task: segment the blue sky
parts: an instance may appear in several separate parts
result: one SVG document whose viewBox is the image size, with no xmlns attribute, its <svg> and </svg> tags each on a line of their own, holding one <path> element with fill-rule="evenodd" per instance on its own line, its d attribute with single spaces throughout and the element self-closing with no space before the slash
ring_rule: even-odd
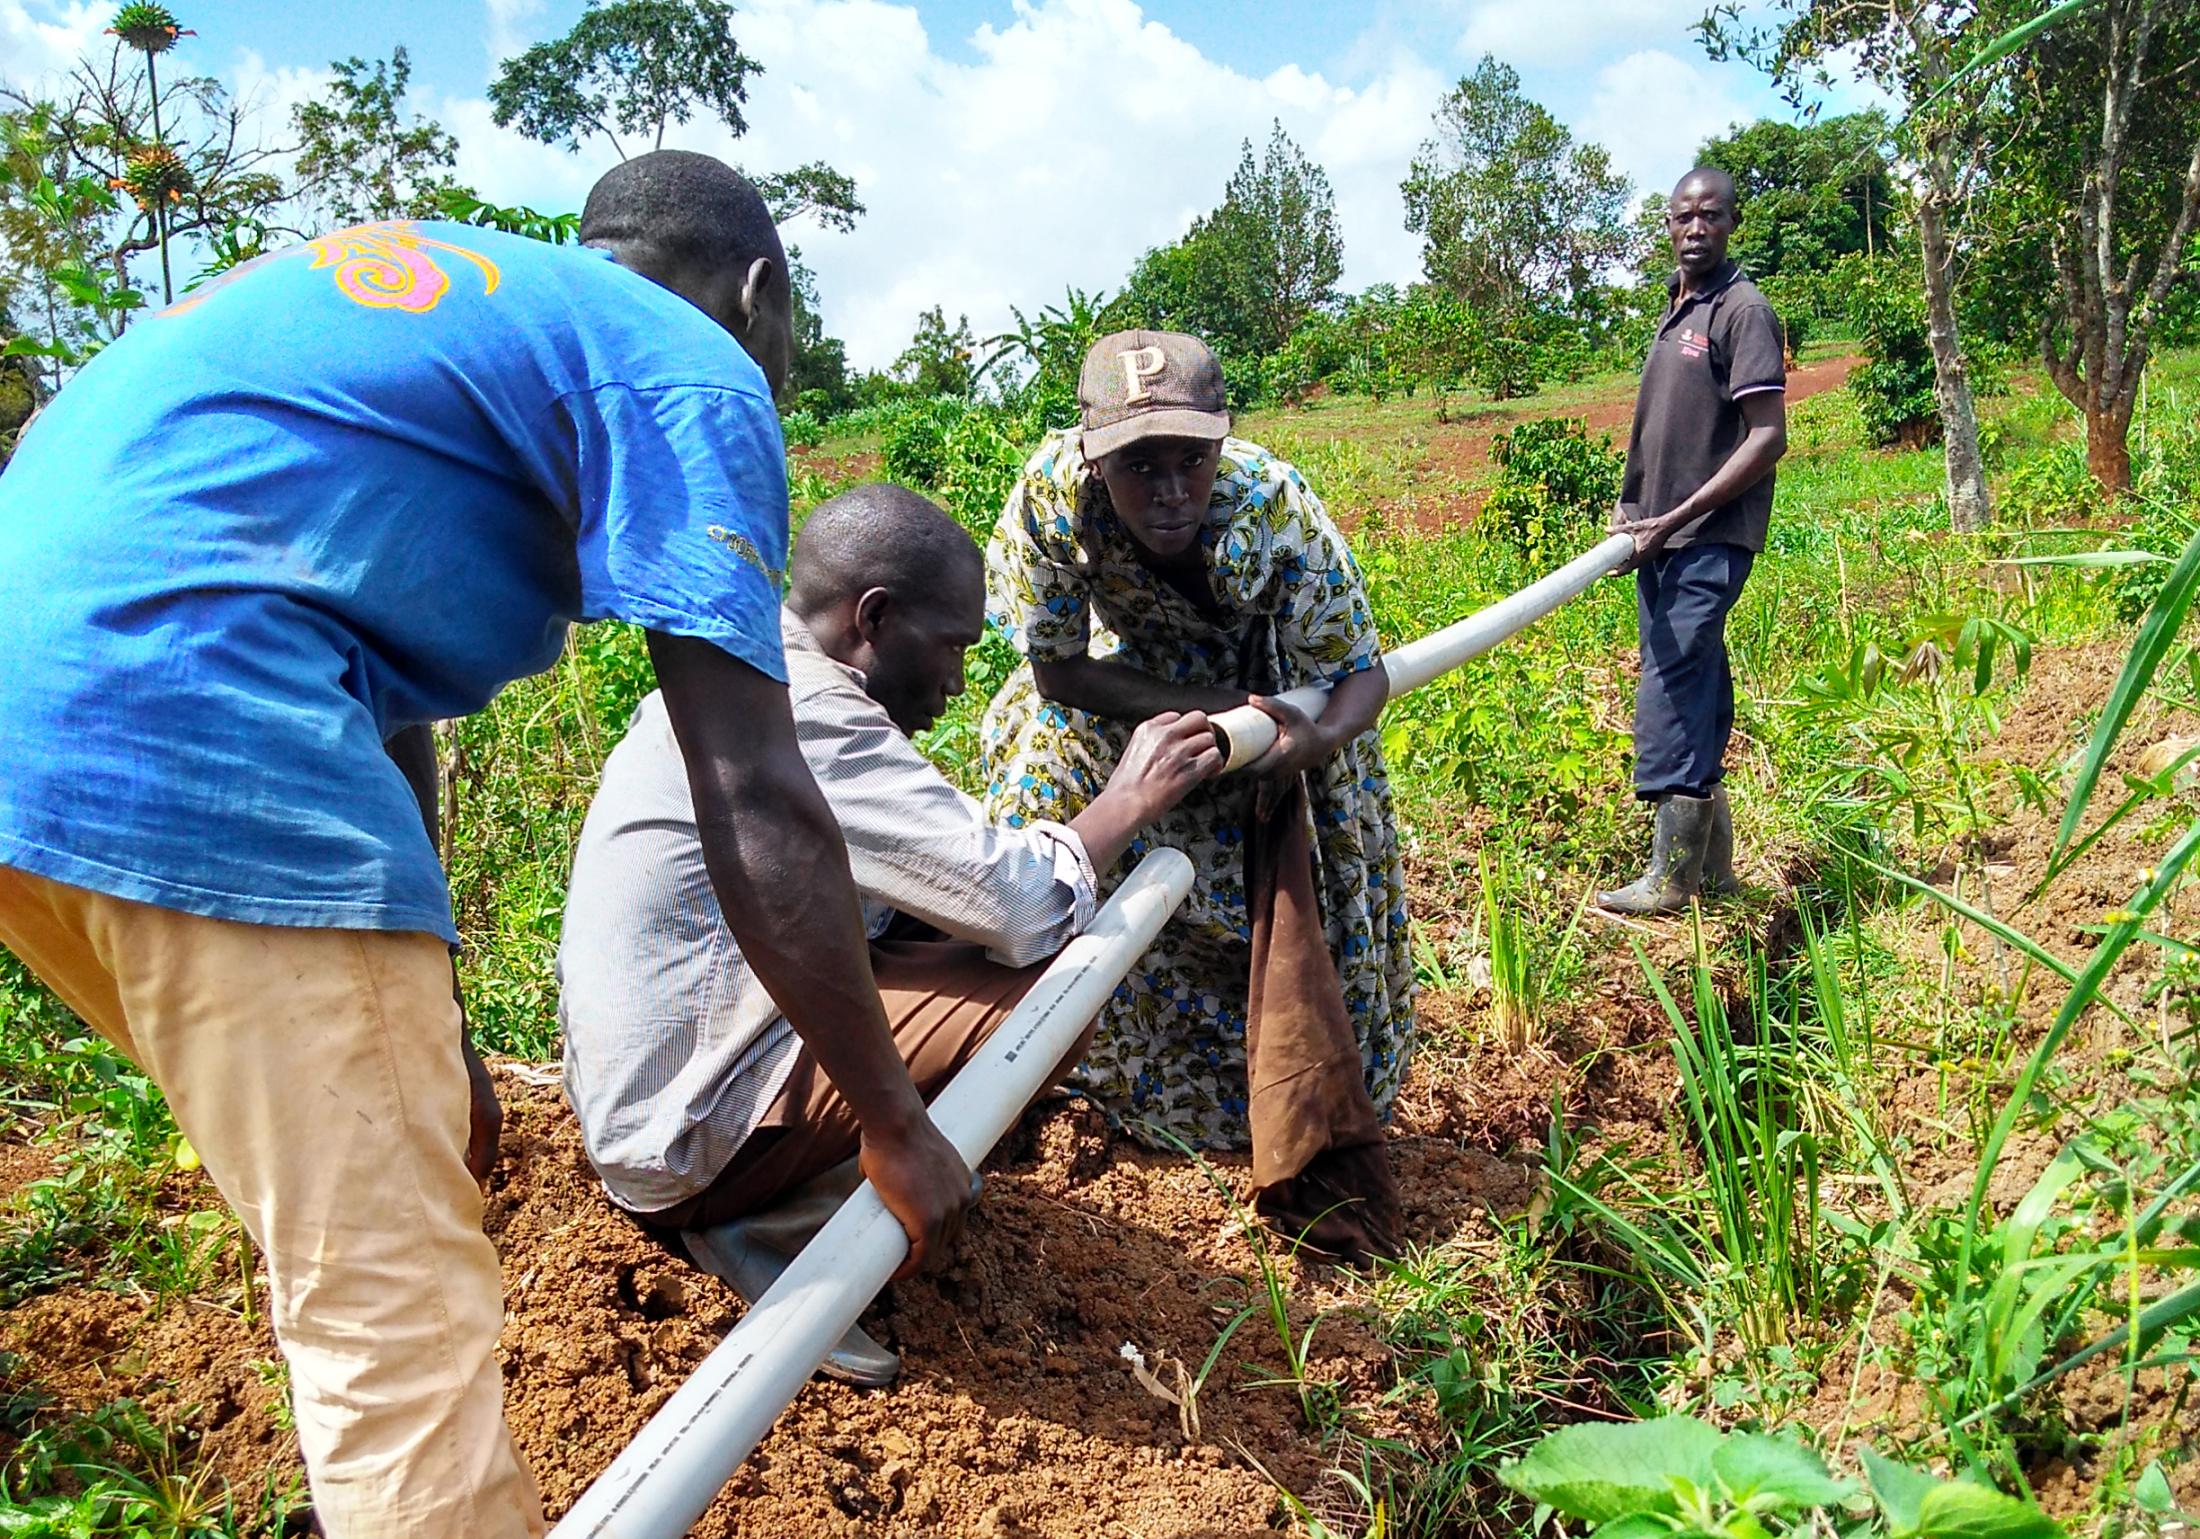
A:
<svg viewBox="0 0 2200 1539">
<path fill-rule="evenodd" d="M 1262 139 L 1275 118 L 1327 169 L 1337 192 L 1349 287 L 1418 277 L 1419 242 L 1404 230 L 1398 185 L 1444 91 L 1486 51 L 1516 66 L 1528 91 L 1583 137 L 1604 144 L 1640 189 L 1664 188 L 1688 168 L 1697 143 L 1731 123 L 1788 111 L 1754 71 L 1705 59 L 1691 32 L 1704 0 L 1381 0 L 1359 5 L 1296 0 L 740 0 L 736 34 L 766 71 L 751 84 L 750 134 L 736 142 L 717 125 L 692 124 L 667 139 L 765 171 L 823 158 L 855 176 L 870 213 L 850 235 L 797 226 L 789 232 L 818 274 L 826 320 L 860 365 L 889 364 L 927 304 L 968 315 L 981 334 L 1059 296 L 1065 286 L 1112 289 L 1142 250 L 1175 237 L 1219 197 L 1242 138 Z M 177 48 L 178 63 L 221 78 L 255 107 L 268 144 L 282 144 L 291 104 L 322 89 L 330 59 L 408 48 L 415 64 L 411 103 L 458 135 L 461 175 L 492 200 L 573 209 L 615 153 L 600 141 L 571 157 L 493 127 L 484 93 L 499 58 L 569 27 L 582 0 L 388 0 L 368 8 L 260 0 L 179 0 L 171 6 L 196 34 Z M 0 0 L 0 78 L 31 86 L 86 47 L 105 50 L 101 29 L 114 6 L 74 0 Z"/>
</svg>

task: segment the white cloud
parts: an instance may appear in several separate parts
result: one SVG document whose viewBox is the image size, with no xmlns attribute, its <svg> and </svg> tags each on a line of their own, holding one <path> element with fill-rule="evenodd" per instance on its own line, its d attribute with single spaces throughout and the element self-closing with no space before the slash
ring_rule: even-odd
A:
<svg viewBox="0 0 2200 1539">
<path fill-rule="evenodd" d="M 1337 194 L 1351 286 L 1415 276 L 1418 246 L 1404 231 L 1397 185 L 1444 83 L 1435 72 L 1405 56 L 1357 91 L 1293 65 L 1256 80 L 1214 61 L 1128 0 L 1020 0 L 1007 24 L 980 26 L 951 58 L 910 5 L 876 0 L 754 0 L 741 12 L 741 46 L 766 67 L 751 83 L 750 134 L 739 140 L 700 122 L 672 130 L 666 140 L 765 171 L 823 158 L 854 177 L 869 211 L 851 235 L 798 226 L 789 232 L 818 274 L 827 324 L 861 365 L 885 365 L 906 344 L 919 311 L 937 302 L 984 334 L 1007 325 L 1011 302 L 1028 309 L 1060 298 L 1063 286 L 1112 290 L 1144 249 L 1173 238 L 1219 199 L 1243 138 L 1263 143 L 1273 117 L 1327 170 Z M 573 209 L 613 156 L 600 140 L 571 157 L 493 127 L 485 101 L 446 101 L 442 117 L 462 143 L 460 173 L 493 199 Z"/>
<path fill-rule="evenodd" d="M 1705 12 L 1702 0 L 1472 0 L 1457 45 L 1458 53 L 1471 59 L 1487 52 L 1522 70 L 1550 66 L 1578 66 L 1595 57 L 1609 56 L 1614 50 L 1653 43 L 1670 43 L 1684 36 Z"/>
<path fill-rule="evenodd" d="M 1725 132 L 1734 123 L 1751 121 L 1758 115 L 1756 106 L 1734 91 L 1725 76 L 1707 64 L 1684 60 L 1662 50 L 1644 50 L 1627 55 L 1599 71 L 1591 103 L 1574 128 L 1578 137 L 1607 147 L 1616 168 L 1635 182 L 1639 192 L 1668 190 L 1693 164 L 1695 153 L 1705 139 Z"/>
<path fill-rule="evenodd" d="M 28 89 L 49 88 L 57 83 L 102 36 L 113 7 L 98 7 L 90 0 L 59 4 L 46 0 L 0 0 L 0 58 L 5 60 L 9 83 Z"/>
</svg>

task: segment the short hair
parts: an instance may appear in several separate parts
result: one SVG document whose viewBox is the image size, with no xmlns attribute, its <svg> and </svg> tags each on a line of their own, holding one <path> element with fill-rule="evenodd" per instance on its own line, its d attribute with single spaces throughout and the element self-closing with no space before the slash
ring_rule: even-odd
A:
<svg viewBox="0 0 2200 1539">
<path fill-rule="evenodd" d="M 933 502 L 911 489 L 890 483 L 872 483 L 853 488 L 815 507 L 801 527 L 791 558 L 788 604 L 806 618 L 877 587 L 917 605 L 937 605 L 954 594 L 956 577 L 982 577 L 982 558 L 972 535 Z"/>
<path fill-rule="evenodd" d="M 1724 192 L 1730 213 L 1735 212 L 1738 206 L 1738 188 L 1731 174 L 1719 168 L 1707 166 L 1698 166 L 1690 171 L 1676 183 L 1669 197 L 1677 197 L 1682 188 L 1695 181 L 1709 180 Z"/>
<path fill-rule="evenodd" d="M 657 150 L 628 159 L 604 174 L 591 189 L 580 218 L 578 237 L 582 245 L 610 250 L 626 265 L 648 273 L 747 266 L 758 258 L 769 258 L 783 279 L 788 267 L 772 216 L 761 193 L 741 174 L 713 156 L 681 150 Z"/>
</svg>

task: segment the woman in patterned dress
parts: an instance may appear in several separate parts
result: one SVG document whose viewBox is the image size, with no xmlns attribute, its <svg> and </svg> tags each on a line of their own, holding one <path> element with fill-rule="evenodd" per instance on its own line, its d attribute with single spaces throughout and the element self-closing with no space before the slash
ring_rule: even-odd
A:
<svg viewBox="0 0 2200 1539">
<path fill-rule="evenodd" d="M 1135 331 L 1101 339 L 1088 355 L 1079 388 L 1084 428 L 1052 432 L 1028 460 L 988 547 L 989 616 L 1024 656 L 982 724 L 990 811 L 1012 823 L 1069 818 L 1101 788 L 1136 723 L 1165 711 L 1219 711 L 1253 701 L 1279 720 L 1278 744 L 1249 773 L 1209 782 L 1145 832 L 1106 883 L 1111 886 L 1152 846 L 1183 850 L 1197 871 L 1191 897 L 1116 991 L 1076 1081 L 1136 1138 L 1208 1148 L 1247 1147 L 1246 1009 L 1251 945 L 1244 856 L 1250 819 L 1293 777 L 1304 772 L 1311 812 L 1315 889 L 1371 1100 L 1386 1120 L 1412 1051 L 1412 978 L 1403 883 L 1386 774 L 1373 724 L 1387 694 L 1378 639 L 1358 569 L 1343 538 L 1297 471 L 1258 446 L 1230 436 L 1219 368 L 1206 346 L 1191 337 Z M 1334 686 L 1318 720 L 1264 697 L 1319 680 Z"/>
</svg>

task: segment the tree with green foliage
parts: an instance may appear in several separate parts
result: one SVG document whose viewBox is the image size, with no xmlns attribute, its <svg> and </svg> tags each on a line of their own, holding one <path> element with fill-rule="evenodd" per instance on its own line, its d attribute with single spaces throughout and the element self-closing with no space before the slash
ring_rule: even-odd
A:
<svg viewBox="0 0 2200 1539">
<path fill-rule="evenodd" d="M 952 329 L 945 323 L 943 306 L 936 305 L 921 313 L 912 341 L 895 362 L 892 374 L 918 396 L 968 397 L 977 380 L 976 353 L 977 343 L 965 314 Z"/>
<path fill-rule="evenodd" d="M 854 405 L 854 392 L 847 365 L 845 343 L 825 332 L 814 276 L 801 260 L 799 248 L 788 247 L 789 275 L 794 311 L 794 348 L 786 391 L 787 399 L 822 419 Z"/>
<path fill-rule="evenodd" d="M 1203 337 L 1222 357 L 1258 357 L 1259 348 L 1250 324 L 1239 307 L 1238 290 L 1231 280 L 1228 254 L 1208 218 L 1202 217 L 1182 239 L 1147 251 L 1127 276 L 1120 300 L 1127 323 L 1152 329 L 1179 331 Z"/>
<path fill-rule="evenodd" d="M 1263 157 L 1256 163 L 1250 139 L 1242 143 L 1240 163 L 1227 185 L 1223 204 L 1210 216 L 1211 248 L 1225 259 L 1224 282 L 1253 344 L 1264 353 L 1284 345 L 1307 315 L 1333 301 L 1344 254 L 1327 174 L 1285 134 L 1279 122 L 1274 123 Z"/>
<path fill-rule="evenodd" d="M 628 153 L 618 134 L 648 137 L 653 148 L 661 148 L 668 125 L 688 122 L 699 105 L 724 121 L 736 136 L 745 132 L 746 79 L 762 67 L 741 51 L 732 31 L 733 7 L 721 0 L 590 0 L 581 16 L 563 37 L 535 44 L 501 64 L 488 92 L 496 125 L 514 127 L 525 136 L 575 152 L 586 139 L 601 134 L 624 160 Z"/>
<path fill-rule="evenodd" d="M 1911 205 L 1918 242 L 1946 464 L 1946 493 L 1952 525 L 1958 532 L 1983 528 L 1992 520 L 1973 389 L 1960 338 L 1957 303 L 1959 257 L 1965 247 L 1964 217 L 1986 174 L 1990 141 L 1981 129 L 1987 87 L 1979 77 L 1957 78 L 1983 39 L 1974 0 L 1776 0 L 1745 15 L 1736 0 L 1723 0 L 1706 14 L 1700 29 L 1706 47 L 1714 59 L 1742 58 L 1767 71 L 1797 105 L 1808 90 L 1830 88 L 1835 64 L 1913 104 L 1896 140 L 1914 170 Z"/>
<path fill-rule="evenodd" d="M 1122 301 L 1125 312 L 1140 324 L 1199 335 L 1223 355 L 1261 356 L 1283 347 L 1308 315 L 1333 301 L 1342 265 L 1342 242 L 1335 214 L 1334 195 L 1323 169 L 1304 154 L 1276 121 L 1264 153 L 1257 159 L 1250 139 L 1242 142 L 1240 162 L 1226 185 L 1222 202 L 1179 240 L 1146 253 L 1127 279 Z"/>
<path fill-rule="evenodd" d="M 189 238 L 215 248 L 246 246 L 231 233 L 260 229 L 288 195 L 247 112 L 212 78 L 163 75 L 152 61 L 187 33 L 161 6 L 129 6 L 116 14 L 115 45 L 80 61 L 51 96 L 0 86 L 0 284 L 14 289 L 14 328 L 0 338 L 6 356 L 43 358 L 47 390 L 120 334 L 146 302 L 132 265 Z M 164 292 L 173 291 L 173 270 L 164 273 Z"/>
<path fill-rule="evenodd" d="M 2085 418 L 2088 465 L 2103 491 L 2113 496 L 2130 490 L 2132 475 L 2128 436 L 2140 384 L 2172 286 L 2194 264 L 2193 238 L 2200 219 L 2200 8 L 2186 0 L 2100 0 L 2094 7 L 2036 35 L 2010 59 L 2008 121 L 1989 198 L 2007 206 L 2008 222 L 2041 263 L 2038 345 L 2055 386 Z M 1995 0 L 1985 12 L 1990 23 L 2014 27 L 2034 8 Z"/>
<path fill-rule="evenodd" d="M 297 197 L 317 208 L 321 228 L 392 219 L 434 217 L 449 194 L 460 189 L 453 172 L 458 142 L 434 120 L 403 111 L 411 67 L 407 50 L 399 44 L 389 60 L 366 61 L 356 56 L 332 63 L 333 78 L 323 97 L 296 104 L 291 119 L 300 141 L 296 163 Z"/>
<path fill-rule="evenodd" d="M 1886 149 L 1892 129 L 1884 113 L 1874 110 L 1797 124 L 1766 118 L 1705 141 L 1696 162 L 1725 171 L 1735 180 L 1742 218 L 1730 252 L 1757 281 L 1828 270 L 1840 257 L 1854 252 L 1869 258 L 1886 246 L 1897 199 Z M 1661 247 L 1663 198 L 1658 202 Z"/>
<path fill-rule="evenodd" d="M 1511 322 L 1540 308 L 1569 302 L 1628 252 L 1628 187 L 1601 146 L 1579 143 L 1548 110 L 1523 95 L 1517 71 L 1487 55 L 1441 102 L 1434 119 L 1435 134 L 1422 145 L 1402 186 L 1409 230 L 1424 237 L 1423 267 L 1428 277 L 1476 310 Z"/>
</svg>

